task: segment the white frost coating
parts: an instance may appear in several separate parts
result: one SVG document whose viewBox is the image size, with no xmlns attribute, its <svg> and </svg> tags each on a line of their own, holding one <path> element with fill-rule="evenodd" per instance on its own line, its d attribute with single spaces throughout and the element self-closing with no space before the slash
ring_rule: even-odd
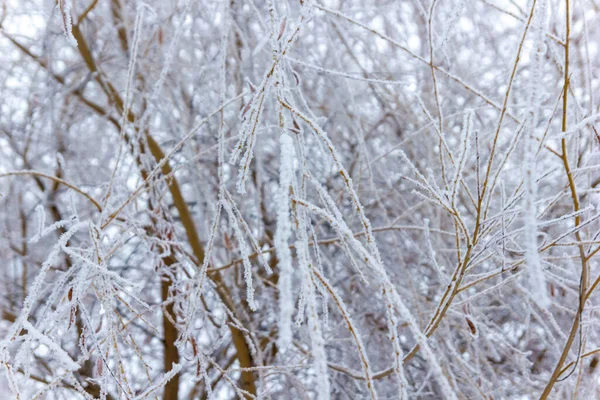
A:
<svg viewBox="0 0 600 400">
<path fill-rule="evenodd" d="M 80 365 L 72 359 L 66 351 L 62 349 L 59 345 L 43 334 L 36 329 L 32 324 L 25 320 L 22 325 L 28 332 L 29 337 L 48 347 L 52 353 L 56 356 L 56 360 L 66 369 L 70 371 L 75 371 L 79 369 Z"/>
<path fill-rule="evenodd" d="M 306 1 L 295 27 L 290 30 L 290 34 L 286 36 L 285 44 L 280 51 L 276 51 L 272 66 L 266 72 L 261 83 L 256 89 L 256 93 L 242 112 L 243 121 L 240 129 L 239 140 L 234 150 L 231 155 L 229 162 L 234 165 L 242 153 L 245 145 L 246 150 L 239 164 L 240 169 L 236 186 L 238 193 L 243 194 L 247 193 L 245 185 L 249 175 L 250 168 L 250 164 L 253 158 L 254 148 L 256 143 L 257 129 L 260 124 L 265 102 L 271 92 L 271 88 L 279 77 L 278 69 L 281 62 L 297 38 L 302 24 L 309 20 L 311 16 L 313 7 L 307 6 L 310 2 Z M 275 29 L 274 24 L 271 28 Z M 247 114 L 248 118 L 243 116 Z"/>
<path fill-rule="evenodd" d="M 173 363 L 170 371 L 164 375 L 160 381 L 147 389 L 139 395 L 133 398 L 133 400 L 139 400 L 144 399 L 162 387 L 177 374 L 181 370 L 182 366 L 181 364 L 177 364 Z"/>
<path fill-rule="evenodd" d="M 456 397 L 435 356 L 427 343 L 427 339 L 418 326 L 409 310 L 403 302 L 393 286 L 382 263 L 356 239 L 346 224 L 330 196 L 319 183 L 314 180 L 312 182 L 324 201 L 331 209 L 333 215 L 314 205 L 301 201 L 297 202 L 313 212 L 325 218 L 343 241 L 347 241 L 353 250 L 360 254 L 365 261 L 379 276 L 382 282 L 382 287 L 386 306 L 390 311 L 396 304 L 400 311 L 401 317 L 407 321 L 414 335 L 424 352 L 427 360 L 431 363 L 436 377 L 445 393 L 449 393 L 449 398 L 455 399 Z M 402 352 L 395 329 L 397 322 L 393 316 L 393 312 L 388 312 L 388 322 L 392 341 L 394 345 L 396 360 L 395 372 L 400 391 L 404 394 L 407 384 L 402 365 Z M 300 246 L 296 247 L 300 250 Z"/>
<path fill-rule="evenodd" d="M 43 232 L 45 224 L 45 220 L 46 218 L 44 209 L 42 205 L 38 204 L 35 209 L 36 214 L 37 212 L 38 218 L 38 233 L 31 238 L 30 237 L 29 243 L 35 243 L 39 241 L 43 234 Z"/>
<path fill-rule="evenodd" d="M 532 71 L 530 79 L 531 94 L 528 114 L 528 134 L 525 145 L 524 156 L 524 183 L 525 189 L 523 205 L 523 212 L 525 223 L 525 249 L 529 280 L 528 284 L 531 296 L 537 302 L 540 307 L 545 308 L 549 306 L 551 302 L 547 292 L 546 281 L 539 257 L 537 239 L 538 228 L 536 219 L 535 196 L 537 190 L 536 179 L 536 155 L 537 151 L 536 128 L 540 98 L 541 72 L 544 48 L 543 40 L 545 32 L 546 8 L 545 1 L 541 0 L 533 21 L 534 45 L 532 51 Z"/>
<path fill-rule="evenodd" d="M 298 297 L 297 314 L 296 313 L 295 325 L 300 328 L 304 322 L 306 305 L 306 294 L 307 289 L 306 288 L 307 284 L 304 278 L 299 291 Z"/>
<path fill-rule="evenodd" d="M 320 400 L 328 400 L 330 397 L 330 385 L 328 377 L 328 373 L 327 358 L 325 350 L 325 343 L 317 310 L 316 297 L 315 288 L 311 278 L 311 271 L 312 267 L 310 263 L 308 251 L 308 244 L 305 227 L 304 212 L 302 209 L 299 219 L 299 226 L 298 233 L 299 239 L 296 243 L 299 261 L 303 270 L 306 287 L 306 308 L 309 332 L 317 379 L 317 398 Z"/>
<path fill-rule="evenodd" d="M 458 163 L 456 167 L 452 185 L 453 187 L 452 192 L 452 196 L 451 200 L 453 205 L 454 205 L 458 191 L 458 186 L 463 174 L 464 167 L 468 156 L 470 145 L 469 147 L 469 142 L 470 134 L 472 129 L 473 111 L 471 110 L 467 110 L 464 117 L 462 134 L 461 135 L 461 151 L 459 157 Z M 432 178 L 431 182 L 436 182 Z"/>
<path fill-rule="evenodd" d="M 63 27 L 64 32 L 67 39 L 71 45 L 76 46 L 78 45 L 77 41 L 73 35 L 73 23 L 71 14 L 72 4 L 71 0 L 59 0 L 59 7 L 62 19 Z"/>
<path fill-rule="evenodd" d="M 312 278 L 312 262 L 310 257 L 307 230 L 309 223 L 306 211 L 303 207 L 295 207 L 296 249 L 299 269 L 302 271 L 305 300 L 301 297 L 300 301 L 305 301 L 309 332 L 317 380 L 317 398 L 320 400 L 328 400 L 330 397 L 330 385 L 328 375 L 328 371 L 327 358 L 325 348 L 325 343 L 317 310 L 315 289 Z"/>
<path fill-rule="evenodd" d="M 257 130 L 260 123 L 263 110 L 264 109 L 263 104 L 268 89 L 265 86 L 265 94 L 261 96 L 257 109 L 253 103 L 253 115 L 255 115 L 254 119 L 250 120 L 247 126 L 247 133 L 243 136 L 247 137 L 246 142 L 246 151 L 239 163 L 240 171 L 236 186 L 238 193 L 245 194 L 246 192 L 245 184 L 248 178 L 250 170 L 250 164 L 254 155 L 254 149 L 256 142 Z M 231 155 L 233 160 L 235 153 Z"/>
<path fill-rule="evenodd" d="M 441 34 L 438 38 L 438 44 L 436 47 L 443 49 L 447 44 L 450 38 L 451 32 L 459 20 L 464 8 L 464 0 L 460 0 L 457 5 L 454 6 L 449 14 L 445 23 Z"/>
<path fill-rule="evenodd" d="M 529 169 L 526 173 L 527 178 L 526 183 L 526 192 L 524 209 L 525 217 L 525 227 L 526 261 L 528 265 L 529 273 L 529 286 L 533 299 L 542 307 L 546 307 L 550 305 L 550 300 L 548 296 L 546 285 L 546 280 L 542 269 L 537 246 L 537 231 L 536 218 L 534 204 L 534 190 L 532 190 L 533 185 L 531 183 L 534 179 L 527 177 L 533 174 Z"/>
<path fill-rule="evenodd" d="M 36 243 L 42 238 L 54 231 L 61 228 L 65 228 L 70 225 L 77 220 L 74 218 L 73 220 L 61 220 L 54 223 L 45 228 L 42 229 L 35 235 L 29 240 L 29 243 Z M 45 223 L 41 219 L 40 217 L 40 223 Z"/>
<path fill-rule="evenodd" d="M 393 345 L 395 354 L 394 359 L 395 363 L 394 368 L 394 375 L 398 386 L 399 396 L 400 399 L 409 399 L 408 390 L 409 384 L 405 376 L 403 363 L 404 353 L 398 337 L 397 328 L 398 324 L 398 320 L 395 314 L 390 295 L 384 289 L 383 293 L 386 304 L 387 323 L 391 341 Z"/>
<path fill-rule="evenodd" d="M 433 373 L 447 399 L 457 399 L 456 392 L 452 388 L 434 353 L 428 343 L 428 339 L 422 332 L 412 314 L 400 297 L 396 290 L 391 285 L 387 288 L 392 292 L 392 296 L 402 318 L 406 321 L 413 333 L 416 340 L 420 345 L 423 357 L 428 361 L 432 368 Z"/>
<path fill-rule="evenodd" d="M 244 268 L 244 277 L 246 284 L 247 303 L 252 311 L 256 311 L 256 307 L 254 299 L 254 291 L 252 275 L 252 266 L 249 259 L 250 253 L 248 246 L 244 238 L 231 205 L 228 201 L 223 201 L 223 206 L 227 213 L 231 225 L 234 231 L 234 235 L 238 243 Z"/>
<path fill-rule="evenodd" d="M 318 383 L 317 391 L 319 400 L 326 400 L 330 398 L 330 386 L 328 378 L 328 372 L 327 359 L 325 351 L 325 341 L 322 334 L 321 326 L 319 322 L 319 318 L 317 312 L 316 299 L 314 287 L 312 283 L 309 283 L 309 290 L 307 296 L 308 323 L 312 346 L 312 354 L 315 360 L 315 367 Z M 311 276 L 307 276 L 306 279 L 309 280 Z M 306 271 L 308 275 L 310 272 Z"/>
<path fill-rule="evenodd" d="M 20 315 L 10 328 L 4 340 L 0 343 L 0 352 L 8 346 L 8 342 L 15 338 L 29 317 L 36 301 L 40 297 L 45 278 L 61 251 L 64 251 L 68 242 L 77 231 L 83 228 L 87 227 L 87 223 L 78 223 L 70 227 L 68 231 L 61 235 L 58 241 L 53 248 L 45 262 L 42 265 L 39 272 L 29 290 L 29 294 L 25 299 Z"/>
<path fill-rule="evenodd" d="M 263 267 L 265 271 L 268 275 L 272 274 L 272 270 L 266 261 L 262 252 L 260 245 L 254 236 L 251 229 L 246 222 L 232 197 L 230 196 L 229 191 L 223 190 L 224 195 L 229 202 L 241 226 L 241 229 L 246 232 L 251 244 L 255 251 L 256 257 L 259 263 Z"/>
<path fill-rule="evenodd" d="M 284 106 L 308 124 L 323 141 L 327 148 L 331 157 L 344 181 L 348 193 L 353 202 L 366 233 L 366 237 L 369 249 L 378 260 L 381 261 L 381 257 L 374 238 L 370 221 L 365 215 L 363 206 L 360 202 L 351 177 L 347 170 L 341 162 L 341 157 L 338 153 L 333 143 L 329 138 L 326 132 L 313 120 L 298 110 L 285 103 Z"/>
<path fill-rule="evenodd" d="M 134 81 L 134 76 L 139 45 L 139 39 L 144 11 L 145 7 L 139 7 L 137 12 L 134 26 L 133 49 L 129 62 L 124 100 L 124 105 L 122 113 L 119 145 L 116 164 L 112 172 L 104 202 L 103 207 L 105 209 L 108 200 L 112 193 L 112 189 L 115 177 L 120 165 L 122 159 L 124 138 L 132 99 L 131 92 L 131 88 Z"/>
<path fill-rule="evenodd" d="M 253 158 L 257 132 L 258 127 L 261 121 L 261 118 L 264 107 L 264 101 L 270 90 L 271 84 L 269 80 L 265 77 L 248 105 L 248 109 L 244 109 L 243 114 L 246 113 L 249 117 L 242 116 L 243 120 L 240 129 L 239 140 L 229 159 L 229 164 L 236 164 L 242 153 L 245 145 L 246 149 L 243 156 L 239 161 L 239 174 L 236 186 L 238 193 L 242 194 L 246 193 L 245 183 L 246 183 L 250 169 L 250 164 Z"/>
<path fill-rule="evenodd" d="M 292 258 L 290 249 L 288 244 L 291 234 L 291 227 L 289 217 L 289 188 L 292 183 L 294 168 L 294 159 L 295 155 L 293 139 L 288 135 L 284 133 L 280 138 L 281 149 L 280 174 L 280 187 L 277 196 L 277 229 L 275 235 L 275 243 L 276 253 L 279 260 L 279 280 L 278 282 L 280 311 L 279 326 L 279 341 L 278 345 L 281 350 L 285 349 L 291 343 L 292 337 L 292 332 L 291 328 L 293 308 L 294 308 L 292 292 Z"/>
<path fill-rule="evenodd" d="M 368 356 L 366 352 L 366 348 L 363 343 L 358 329 L 352 320 L 351 314 L 348 311 L 341 297 L 336 293 L 334 288 L 318 270 L 313 270 L 313 272 L 318 279 L 322 283 L 324 292 L 329 291 L 329 295 L 333 298 L 338 307 L 355 342 L 358 350 L 361 361 L 361 365 L 366 378 L 368 388 L 372 399 L 376 399 L 378 398 L 374 383 L 372 379 L 372 373 Z"/>
</svg>

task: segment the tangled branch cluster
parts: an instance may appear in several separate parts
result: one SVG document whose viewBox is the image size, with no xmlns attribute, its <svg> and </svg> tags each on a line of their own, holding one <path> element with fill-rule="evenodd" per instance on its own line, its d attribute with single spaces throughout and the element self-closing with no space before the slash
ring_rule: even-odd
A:
<svg viewBox="0 0 600 400">
<path fill-rule="evenodd" d="M 599 88 L 600 4 L 595 0 L 281 0 L 172 0 L 5 0 L 0 15 L 0 261 L 0 371 L 0 392 L 18 399 L 387 399 L 599 398 L 600 333 L 597 315 L 600 247 L 598 93 Z"/>
</svg>

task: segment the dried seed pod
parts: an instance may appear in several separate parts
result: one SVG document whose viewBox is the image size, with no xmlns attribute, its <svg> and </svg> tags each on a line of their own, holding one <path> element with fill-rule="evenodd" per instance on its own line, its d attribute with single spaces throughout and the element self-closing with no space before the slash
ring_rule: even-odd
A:
<svg viewBox="0 0 600 400">
<path fill-rule="evenodd" d="M 469 328 L 470 332 L 473 335 L 471 336 L 477 337 L 478 333 L 478 332 L 477 328 L 475 324 L 469 317 L 465 317 L 465 319 Z"/>
<path fill-rule="evenodd" d="M 103 371 L 103 362 L 102 358 L 99 357 L 96 362 L 96 372 L 97 376 L 101 376 Z"/>
<path fill-rule="evenodd" d="M 600 359 L 596 356 L 594 356 L 590 362 L 589 367 L 589 372 L 590 374 L 594 372 L 598 364 L 599 360 Z"/>
</svg>

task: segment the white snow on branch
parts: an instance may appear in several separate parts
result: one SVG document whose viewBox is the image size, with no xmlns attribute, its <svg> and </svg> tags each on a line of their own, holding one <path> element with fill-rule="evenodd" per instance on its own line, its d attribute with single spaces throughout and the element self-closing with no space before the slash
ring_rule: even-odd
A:
<svg viewBox="0 0 600 400">
<path fill-rule="evenodd" d="M 28 332 L 29 337 L 48 347 L 53 354 L 55 355 L 55 359 L 66 369 L 71 371 L 75 371 L 79 369 L 80 365 L 71 358 L 67 352 L 51 339 L 42 333 L 38 330 L 28 321 L 24 321 L 22 325 Z"/>
<path fill-rule="evenodd" d="M 275 246 L 279 262 L 279 279 L 278 283 L 280 306 L 279 329 L 279 348 L 284 349 L 291 343 L 292 337 L 292 333 L 291 329 L 293 308 L 292 281 L 293 272 L 292 267 L 292 258 L 290 249 L 288 244 L 291 234 L 291 227 L 289 217 L 289 191 L 293 176 L 294 170 L 294 161 L 295 155 L 293 139 L 288 135 L 284 133 L 280 138 L 281 151 L 280 170 L 280 187 L 277 196 L 277 229 L 275 235 Z"/>
<path fill-rule="evenodd" d="M 69 43 L 74 46 L 78 45 L 77 41 L 73 35 L 73 22 L 71 13 L 72 7 L 72 0 L 59 0 L 59 8 L 62 20 L 62 25 L 64 33 Z"/>
<path fill-rule="evenodd" d="M 160 389 L 165 385 L 176 375 L 180 372 L 182 368 L 182 364 L 176 364 L 174 363 L 170 371 L 163 375 L 159 381 L 148 388 L 143 392 L 132 399 L 135 400 L 141 400 L 146 398 L 151 395 L 155 392 Z"/>
<path fill-rule="evenodd" d="M 546 6 L 545 1 L 541 0 L 539 6 L 535 12 L 533 24 L 534 44 L 532 51 L 532 62 L 530 80 L 529 84 L 531 89 L 527 127 L 528 133 L 524 153 L 524 184 L 525 188 L 523 206 L 523 212 L 525 223 L 525 251 L 529 274 L 529 289 L 534 300 L 543 308 L 548 307 L 551 302 L 547 292 L 546 281 L 539 256 L 537 240 L 538 232 L 535 203 L 537 190 L 536 161 L 537 148 L 536 127 L 541 93 L 540 93 L 542 82 L 541 80 L 544 56 L 543 52 L 545 32 Z"/>
</svg>

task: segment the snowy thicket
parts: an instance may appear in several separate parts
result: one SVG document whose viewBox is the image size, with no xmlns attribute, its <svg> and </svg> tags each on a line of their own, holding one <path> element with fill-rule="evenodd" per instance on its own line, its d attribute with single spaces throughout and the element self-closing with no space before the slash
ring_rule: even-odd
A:
<svg viewBox="0 0 600 400">
<path fill-rule="evenodd" d="M 600 264 L 600 106 L 600 5 L 597 0 L 145 0 L 4 0 L 0 9 L 0 399 L 419 399 L 600 398 L 600 320 Z"/>
</svg>

